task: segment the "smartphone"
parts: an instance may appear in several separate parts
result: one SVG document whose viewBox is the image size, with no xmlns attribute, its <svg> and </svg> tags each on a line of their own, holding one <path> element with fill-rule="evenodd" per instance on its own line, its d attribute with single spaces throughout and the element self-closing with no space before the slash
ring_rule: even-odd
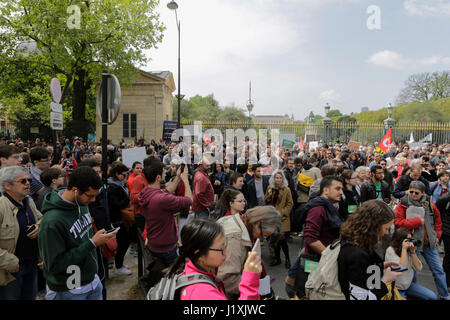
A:
<svg viewBox="0 0 450 320">
<path fill-rule="evenodd" d="M 258 238 L 255 243 L 252 249 L 252 252 L 256 252 L 259 256 L 261 256 L 261 252 L 260 239 Z"/>
<path fill-rule="evenodd" d="M 405 265 L 402 265 L 398 266 L 391 266 L 391 271 L 396 272 L 403 272 L 408 270 L 408 267 Z"/>
<path fill-rule="evenodd" d="M 28 234 L 35 230 L 36 228 L 36 227 L 33 223 L 33 225 L 27 227 L 27 229 L 26 233 Z"/>
<path fill-rule="evenodd" d="M 105 234 L 109 234 L 118 232 L 120 228 L 121 227 L 117 227 L 117 228 L 112 229 L 105 232 Z"/>
</svg>

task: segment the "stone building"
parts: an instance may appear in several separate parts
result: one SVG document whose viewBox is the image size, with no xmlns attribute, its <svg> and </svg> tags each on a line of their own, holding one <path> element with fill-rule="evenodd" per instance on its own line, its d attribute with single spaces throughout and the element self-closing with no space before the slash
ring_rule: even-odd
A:
<svg viewBox="0 0 450 320">
<path fill-rule="evenodd" d="M 128 143 L 132 143 L 135 137 L 139 140 L 142 136 L 148 143 L 153 139 L 159 141 L 163 135 L 163 121 L 168 120 L 172 120 L 173 109 L 172 100 L 173 98 L 172 93 L 176 90 L 173 74 L 169 71 L 148 72 L 140 70 L 140 75 L 130 87 L 121 86 L 122 99 L 119 114 L 116 120 L 113 124 L 108 126 L 108 138 L 114 143 L 118 143 L 122 138 Z M 96 121 L 96 140 L 99 141 L 102 135 L 101 118 L 97 112 Z"/>
</svg>

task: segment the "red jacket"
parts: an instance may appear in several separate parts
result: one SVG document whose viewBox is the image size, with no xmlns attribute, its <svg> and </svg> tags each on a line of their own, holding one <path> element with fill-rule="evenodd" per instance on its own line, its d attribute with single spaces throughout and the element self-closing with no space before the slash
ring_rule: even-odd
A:
<svg viewBox="0 0 450 320">
<path fill-rule="evenodd" d="M 144 173 L 142 173 L 136 177 L 133 181 L 131 185 L 130 196 L 130 201 L 134 206 L 134 215 L 138 214 L 143 215 L 141 206 L 140 205 L 138 197 L 140 192 L 146 187 L 148 186 L 148 182 L 146 178 L 145 177 Z"/>
<path fill-rule="evenodd" d="M 421 218 L 417 217 L 416 218 L 406 219 L 406 215 L 407 207 L 400 202 L 395 209 L 395 218 L 394 223 L 396 228 L 405 228 L 411 231 L 418 228 L 422 227 Z M 435 219 L 435 223 L 434 228 L 437 234 L 437 238 L 440 239 L 442 235 L 442 223 L 440 213 L 433 202 L 433 211 Z"/>
<path fill-rule="evenodd" d="M 207 210 L 211 205 L 214 200 L 214 190 L 208 175 L 200 168 L 196 173 L 194 177 L 193 186 L 193 204 L 192 209 L 197 212 L 202 212 Z"/>
</svg>

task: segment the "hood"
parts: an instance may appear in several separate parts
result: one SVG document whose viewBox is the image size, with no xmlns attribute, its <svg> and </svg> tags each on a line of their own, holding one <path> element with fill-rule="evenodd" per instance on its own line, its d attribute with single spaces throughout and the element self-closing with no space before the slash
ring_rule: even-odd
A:
<svg viewBox="0 0 450 320">
<path fill-rule="evenodd" d="M 42 203 L 41 213 L 44 214 L 49 211 L 55 209 L 62 211 L 69 211 L 71 212 L 75 210 L 79 210 L 77 204 L 73 203 L 73 204 L 63 200 L 59 194 L 61 190 L 62 191 L 67 189 L 66 187 L 62 187 L 55 190 L 47 194 L 44 198 L 43 205 Z"/>
<path fill-rule="evenodd" d="M 141 207 L 146 206 L 147 206 L 148 203 L 155 194 L 157 192 L 161 192 L 161 189 L 152 188 L 148 186 L 147 186 L 140 192 L 138 198 L 139 204 Z"/>
</svg>

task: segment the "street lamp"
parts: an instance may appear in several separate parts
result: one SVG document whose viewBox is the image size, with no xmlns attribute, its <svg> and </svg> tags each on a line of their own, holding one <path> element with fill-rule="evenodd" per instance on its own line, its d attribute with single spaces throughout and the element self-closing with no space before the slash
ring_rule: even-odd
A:
<svg viewBox="0 0 450 320">
<path fill-rule="evenodd" d="M 254 106 L 253 101 L 251 99 L 251 81 L 249 84 L 249 99 L 247 104 L 247 108 L 249 112 L 249 120 L 251 117 L 251 111 L 253 110 Z"/>
<path fill-rule="evenodd" d="M 328 116 L 331 107 L 327 102 L 324 108 L 325 110 L 325 116 L 322 123 L 323 123 L 325 134 L 324 133 L 325 139 L 324 138 L 326 144 L 328 140 L 331 139 L 331 132 L 330 132 L 332 121 Z"/>
<path fill-rule="evenodd" d="M 174 1 L 173 0 L 167 4 L 167 6 L 170 10 L 174 10 L 175 12 L 176 21 L 178 32 L 178 93 L 176 97 L 178 101 L 178 125 L 181 126 L 181 101 L 185 95 L 181 95 L 180 82 L 180 69 L 181 64 L 180 59 L 180 22 L 178 19 L 177 14 L 178 4 Z"/>
<path fill-rule="evenodd" d="M 389 103 L 387 108 L 388 114 L 388 118 L 384 120 L 385 128 L 385 135 L 389 128 L 393 128 L 396 122 L 396 120 L 392 118 L 393 108 L 391 103 Z M 391 136 L 393 136 L 393 134 L 391 131 Z"/>
</svg>

